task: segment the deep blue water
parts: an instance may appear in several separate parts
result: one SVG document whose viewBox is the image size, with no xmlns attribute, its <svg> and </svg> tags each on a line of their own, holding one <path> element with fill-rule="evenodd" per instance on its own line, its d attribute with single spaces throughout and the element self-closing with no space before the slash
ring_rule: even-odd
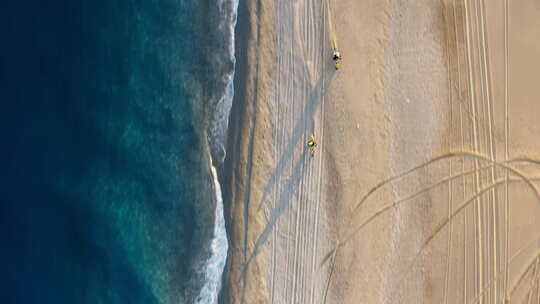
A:
<svg viewBox="0 0 540 304">
<path fill-rule="evenodd" d="M 2 1 L 0 5 L 0 171 L 0 303 L 188 303 L 201 283 L 193 265 L 208 253 L 207 247 L 211 233 L 214 201 L 206 131 L 214 100 L 224 89 L 223 74 L 230 73 L 232 66 L 230 59 L 215 58 L 228 42 L 218 32 L 215 19 L 220 15 L 212 1 L 194 0 Z"/>
</svg>

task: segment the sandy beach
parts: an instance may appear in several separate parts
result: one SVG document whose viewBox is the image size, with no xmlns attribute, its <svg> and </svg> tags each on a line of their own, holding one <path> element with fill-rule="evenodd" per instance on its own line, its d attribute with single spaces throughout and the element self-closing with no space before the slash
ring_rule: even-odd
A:
<svg viewBox="0 0 540 304">
<path fill-rule="evenodd" d="M 518 1 L 500 0 L 419 1 L 382 0 L 305 0 L 291 1 L 248 0 L 239 3 L 237 31 L 235 94 L 231 116 L 226 161 L 220 172 L 230 246 L 220 302 L 226 303 L 540 303 L 540 196 L 539 192 L 540 164 L 540 91 L 536 88 L 540 61 L 540 5 L 533 0 Z M 331 57 L 333 45 L 343 54 L 343 66 L 336 72 Z M 314 156 L 310 156 L 306 143 L 312 135 L 318 144 Z"/>
</svg>

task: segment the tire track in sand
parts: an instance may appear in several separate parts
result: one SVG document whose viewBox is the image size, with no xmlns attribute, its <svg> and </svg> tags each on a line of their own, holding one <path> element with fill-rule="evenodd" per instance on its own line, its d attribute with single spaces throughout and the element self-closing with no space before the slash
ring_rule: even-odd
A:
<svg viewBox="0 0 540 304">
<path fill-rule="evenodd" d="M 483 126 L 486 155 L 493 160 L 495 160 L 495 151 L 493 129 L 493 114 L 491 84 L 491 72 L 489 60 L 489 49 L 487 39 L 487 25 L 485 7 L 485 0 L 474 1 L 474 8 L 475 12 L 474 16 L 476 29 L 476 40 L 471 47 L 476 48 L 477 60 L 473 66 L 478 66 L 478 78 L 480 98 L 482 102 L 482 111 L 484 119 Z M 499 228 L 497 195 L 494 188 L 485 199 L 489 202 L 484 207 L 481 213 L 483 223 L 481 225 L 484 232 L 480 236 L 484 241 L 482 243 L 486 251 L 485 272 L 487 279 L 491 279 L 498 272 L 499 256 L 499 243 L 498 232 Z M 488 302 L 498 302 L 499 293 L 497 285 L 485 295 Z M 495 168 L 491 168 L 486 174 L 486 180 L 491 184 L 496 180 Z M 481 282 L 479 285 L 484 286 Z"/>
<path fill-rule="evenodd" d="M 297 253 L 298 259 L 296 263 L 298 271 L 296 275 L 298 289 L 296 303 L 304 303 L 304 294 L 305 290 L 304 286 L 306 278 L 304 263 L 306 259 L 306 243 L 308 242 L 307 233 L 308 229 L 306 229 L 308 220 L 308 216 L 310 208 L 308 192 L 310 192 L 311 181 L 311 167 L 309 163 L 310 159 L 309 153 L 305 152 L 303 155 L 304 165 L 306 169 L 303 175 L 303 191 L 298 195 L 300 196 L 299 201 L 302 202 L 303 209 L 298 211 L 301 215 L 301 231 L 299 248 L 299 252 Z M 301 40 L 300 44 L 307 47 L 307 53 L 304 47 L 304 58 L 303 58 L 306 68 L 309 72 L 307 76 L 309 82 L 313 77 L 312 72 L 310 51 L 311 49 L 310 45 L 312 40 L 310 36 L 311 30 L 310 24 L 312 23 L 310 15 L 310 5 L 304 1 L 303 10 L 303 22 L 302 26 L 304 30 L 304 34 Z M 303 143 L 307 142 L 309 130 L 311 130 L 309 122 L 309 117 L 303 122 L 304 126 Z M 309 103 L 308 94 L 305 93 L 309 88 L 309 84 L 303 82 L 302 96 L 306 103 Z"/>
<path fill-rule="evenodd" d="M 475 91 L 473 70 L 472 63 L 472 47 L 470 18 L 469 5 L 468 0 L 463 0 L 465 12 L 466 43 L 468 71 L 469 89 L 472 113 L 473 117 L 473 151 L 479 152 L 477 119 Z M 475 219 L 476 223 L 475 232 L 475 262 L 477 270 L 474 272 L 478 273 L 478 283 L 476 283 L 476 275 L 475 278 L 475 287 L 474 292 L 476 293 L 479 287 L 483 285 L 483 269 L 482 264 L 483 262 L 482 243 L 481 239 L 482 235 L 481 225 L 480 223 L 481 219 L 480 210 L 479 210 L 481 202 L 477 199 L 477 206 L 475 209 Z M 478 192 L 480 185 L 480 179 L 478 174 L 475 174 L 475 191 Z M 474 160 L 474 168 L 478 169 L 478 160 Z"/>
<path fill-rule="evenodd" d="M 318 163 L 319 176 L 317 188 L 317 194 L 314 225 L 312 231 L 315 231 L 312 253 L 311 277 L 312 277 L 310 288 L 310 303 L 313 304 L 315 299 L 315 290 L 319 276 L 315 268 L 318 249 L 319 227 L 319 209 L 321 201 L 321 187 L 323 180 L 323 157 L 321 152 Z M 320 72 L 322 84 L 321 89 L 320 124 L 320 132 L 321 142 L 324 150 L 324 125 L 325 121 L 324 116 L 325 110 L 324 112 L 325 81 L 324 64 L 326 40 L 326 31 L 324 30 L 326 22 L 324 5 L 321 5 L 320 10 L 319 9 L 322 22 L 323 22 L 320 31 L 322 39 L 319 41 L 322 44 L 320 57 L 321 58 L 319 63 L 321 72 Z"/>
<path fill-rule="evenodd" d="M 317 258 L 317 249 L 320 242 L 316 235 L 319 231 L 319 208 L 320 204 L 323 160 L 319 151 L 313 160 L 306 153 L 304 146 L 309 134 L 315 133 L 318 142 L 323 143 L 322 124 L 313 123 L 314 115 L 322 101 L 322 81 L 317 73 L 323 66 L 321 47 L 324 43 L 319 38 L 324 27 L 320 17 L 322 10 L 322 0 L 309 0 L 293 2 L 280 0 L 276 5 L 277 43 L 276 75 L 274 75 L 274 94 L 270 96 L 275 113 L 272 113 L 273 126 L 277 129 L 274 133 L 275 153 L 276 166 L 266 186 L 258 210 L 266 212 L 260 208 L 268 209 L 268 223 L 256 240 L 249 261 L 253 259 L 266 243 L 270 243 L 272 257 L 268 272 L 271 281 L 269 289 L 271 303 L 303 303 L 317 299 L 313 292 L 316 288 L 319 273 L 315 271 L 314 262 Z M 287 238 L 279 237 L 283 234 L 293 236 Z M 279 219 L 284 215 L 285 224 Z"/>
<path fill-rule="evenodd" d="M 296 268 L 293 277 L 293 299 L 294 303 L 305 303 L 308 281 L 313 279 L 308 273 L 307 261 L 310 261 L 309 256 L 315 254 L 309 251 L 309 246 L 311 233 L 309 219 L 313 218 L 312 213 L 313 209 L 311 199 L 314 192 L 313 188 L 314 182 L 314 169 L 311 163 L 313 159 L 305 154 L 304 161 L 309 164 L 304 174 L 303 187 L 299 199 L 300 205 L 297 216 L 300 214 L 299 228 L 297 228 L 299 240 L 294 252 Z M 305 36 L 298 38 L 302 46 L 314 44 L 315 39 L 314 34 L 316 31 L 309 25 L 314 25 L 313 7 L 312 3 L 304 2 L 303 11 L 304 23 L 298 17 L 297 24 L 303 25 Z M 304 53 L 305 47 L 300 47 L 304 56 L 303 60 L 308 71 L 307 83 L 302 83 L 305 88 L 303 92 L 307 104 L 315 101 L 311 99 L 318 97 L 311 94 L 304 93 L 310 91 L 314 88 L 309 85 L 313 83 L 315 74 L 313 69 L 315 60 L 312 52 L 313 48 L 308 48 L 308 53 Z M 305 130 L 310 133 L 317 133 L 309 117 L 305 117 L 308 118 L 304 122 Z M 307 140 L 307 134 L 304 134 L 304 139 Z M 323 138 L 318 138 L 319 142 Z"/>
<path fill-rule="evenodd" d="M 461 70 L 462 66 L 461 55 L 461 46 L 463 45 L 465 38 L 462 14 L 462 6 L 460 6 L 459 1 L 451 1 L 452 10 L 453 24 L 452 28 L 454 36 L 455 50 L 456 70 L 455 74 L 456 80 L 456 85 L 452 86 L 452 90 L 455 86 L 457 90 L 457 97 L 459 109 L 459 114 L 460 146 L 462 151 L 466 151 L 465 136 L 465 129 L 464 112 L 467 112 L 472 122 L 473 117 L 470 112 L 469 109 L 465 108 L 465 98 L 462 86 L 462 79 Z M 463 216 L 463 278 L 462 301 L 467 301 L 468 292 L 468 266 L 469 262 L 468 245 L 468 236 L 469 232 L 468 225 L 468 214 L 466 211 Z M 463 191 L 463 198 L 465 198 L 467 193 L 466 184 L 467 184 L 467 180 L 466 176 L 462 176 L 460 185 Z M 466 172 L 466 158 L 461 159 L 461 172 Z M 448 302 L 448 296 L 446 296 L 445 302 Z M 458 13 L 460 13 L 460 17 L 458 19 Z"/>
<path fill-rule="evenodd" d="M 283 143 L 283 129 L 281 125 L 281 120 L 279 119 L 283 114 L 283 103 L 278 102 L 275 106 L 275 110 L 273 113 L 273 124 L 276 129 L 276 136 L 274 136 L 274 155 L 278 155 L 279 150 Z M 277 251 L 277 246 L 275 246 L 279 233 L 279 225 L 273 232 L 272 246 L 271 275 L 270 298 L 271 304 L 273 304 L 275 300 L 276 279 Z M 281 56 L 277 58 L 278 63 L 276 69 L 276 77 L 274 81 L 274 92 L 275 100 L 284 100 L 281 93 L 278 89 L 281 83 L 281 73 L 284 63 L 285 65 L 284 59 L 288 58 L 285 56 Z M 276 209 L 276 198 L 281 188 L 279 184 L 275 186 L 272 198 L 273 203 L 272 208 Z M 283 47 L 283 40 L 277 40 L 277 48 L 279 52 Z M 276 15 L 277 23 L 280 24 L 280 16 Z M 277 3 L 278 7 L 282 3 Z"/>
<path fill-rule="evenodd" d="M 506 162 L 509 158 L 508 144 L 509 138 L 509 132 L 508 105 L 509 101 L 508 80 L 508 55 L 509 50 L 508 41 L 508 22 L 509 4 L 509 0 L 504 0 L 504 8 L 503 12 L 504 16 L 504 122 L 505 124 L 504 129 L 505 147 L 504 158 Z M 508 172 L 505 172 L 505 212 L 505 244 L 504 248 L 505 254 L 505 269 L 503 291 L 506 300 L 507 295 L 509 268 L 509 229 L 510 225 L 509 220 L 509 193 L 508 180 L 509 176 Z"/>
<path fill-rule="evenodd" d="M 450 19 L 448 15 L 449 11 L 447 5 L 442 1 L 443 9 L 443 16 L 445 25 L 446 55 L 448 90 L 448 96 L 450 129 L 454 130 L 453 123 L 453 98 L 454 94 L 452 94 L 453 90 L 452 79 L 450 47 L 450 24 L 449 26 Z M 448 304 L 449 292 L 450 274 L 451 268 L 450 268 L 452 257 L 452 241 L 453 227 L 451 222 L 447 239 L 446 267 L 445 272 L 445 278 L 443 296 L 444 303 Z M 452 213 L 452 200 L 453 184 L 452 180 L 448 180 L 448 203 L 447 207 L 448 211 L 448 216 Z M 450 158 L 449 163 L 449 176 L 452 176 L 452 161 Z M 451 149 L 453 135 L 448 141 L 448 149 Z"/>
</svg>

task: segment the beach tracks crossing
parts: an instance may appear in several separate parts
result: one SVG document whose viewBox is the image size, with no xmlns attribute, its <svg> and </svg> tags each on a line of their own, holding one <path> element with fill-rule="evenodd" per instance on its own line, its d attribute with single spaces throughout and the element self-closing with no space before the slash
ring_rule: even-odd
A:
<svg viewBox="0 0 540 304">
<path fill-rule="evenodd" d="M 334 72 L 329 56 L 337 44 L 336 30 L 332 22 L 331 0 L 309 0 L 275 1 L 276 49 L 268 98 L 271 135 L 269 147 L 274 162 L 261 190 L 261 198 L 250 207 L 265 216 L 264 228 L 251 240 L 253 248 L 248 248 L 247 231 L 245 244 L 246 266 L 263 250 L 268 258 L 265 270 L 268 303 L 325 303 L 327 290 L 335 290 L 335 279 L 344 268 L 336 252 L 351 244 L 373 241 L 373 235 L 360 233 L 378 221 L 391 219 L 388 226 L 399 226 L 389 214 L 404 210 L 418 222 L 404 220 L 400 224 L 408 233 L 391 232 L 399 237 L 387 257 L 394 267 L 386 272 L 384 286 L 379 290 L 386 303 L 419 303 L 413 300 L 429 298 L 432 303 L 494 303 L 515 302 L 540 303 L 540 251 L 535 247 L 540 243 L 538 232 L 525 245 L 509 242 L 514 231 L 509 201 L 520 191 L 522 209 L 538 210 L 538 175 L 533 174 L 540 164 L 534 157 L 511 157 L 509 150 L 509 69 L 509 0 L 498 0 L 504 23 L 492 28 L 489 22 L 495 13 L 486 9 L 491 3 L 485 0 L 387 1 L 396 8 L 387 13 L 392 32 L 387 41 L 390 59 L 385 66 L 385 103 L 399 102 L 401 109 L 404 97 L 409 108 L 423 101 L 434 112 L 421 112 L 420 119 L 448 120 L 440 153 L 423 154 L 394 172 L 404 172 L 372 185 L 359 185 L 359 189 L 367 190 L 350 214 L 349 225 L 336 246 L 328 213 L 326 184 L 322 183 L 326 175 L 324 122 L 325 112 L 325 89 Z M 504 77 L 494 78 L 490 36 L 501 35 L 504 56 L 500 57 Z M 401 129 L 415 130 L 399 110 L 392 116 Z M 422 140 L 422 135 L 401 138 L 398 129 L 392 138 L 403 152 L 406 139 Z M 306 144 L 312 133 L 319 144 L 315 157 L 310 157 Z M 504 98 L 496 98 L 494 88 L 499 81 L 504 89 Z M 395 196 L 389 200 L 381 200 L 383 190 Z M 329 292 L 328 303 L 337 298 Z M 444 93 L 430 95 L 430 90 Z M 421 147 L 412 151 L 427 152 Z M 366 266 L 366 272 L 375 271 Z"/>
<path fill-rule="evenodd" d="M 329 247 L 330 242 L 326 229 L 324 198 L 325 188 L 322 182 L 324 174 L 324 88 L 332 70 L 330 56 L 331 52 L 325 20 L 328 9 L 326 0 L 301 0 L 299 1 L 279 1 L 275 2 L 276 46 L 275 67 L 269 91 L 269 108 L 272 131 L 272 152 L 275 163 L 263 188 L 261 201 L 256 203 L 258 212 L 264 213 L 266 221 L 265 226 L 254 242 L 253 250 L 248 252 L 247 265 L 263 250 L 267 251 L 269 258 L 267 270 L 269 303 L 320 303 L 326 276 L 318 267 L 324 253 L 321 247 Z M 309 153 L 306 144 L 312 133 L 318 144 L 317 151 L 312 158 Z"/>
<path fill-rule="evenodd" d="M 448 152 L 438 156 L 426 155 L 426 162 L 420 161 L 418 166 L 387 179 L 369 189 L 355 207 L 350 220 L 349 232 L 327 255 L 324 263 L 333 265 L 335 253 L 349 243 L 368 241 L 371 235 L 363 235 L 359 232 L 399 209 L 413 208 L 422 204 L 430 218 L 412 224 L 425 225 L 417 236 L 406 238 L 402 244 L 408 245 L 411 254 L 407 256 L 401 254 L 408 246 L 395 245 L 399 263 L 395 268 L 396 280 L 390 278 L 385 303 L 416 303 L 423 301 L 435 303 L 540 303 L 540 259 L 538 223 L 539 211 L 538 175 L 540 162 L 533 156 L 539 150 L 530 149 L 527 157 L 511 157 L 509 150 L 509 110 L 510 104 L 509 83 L 509 21 L 510 0 L 489 1 L 483 0 L 444 0 L 439 3 L 420 0 L 408 5 L 401 1 L 389 1 L 399 8 L 392 17 L 409 26 L 403 32 L 397 31 L 392 39 L 400 42 L 387 69 L 395 74 L 411 68 L 415 76 L 426 72 L 424 68 L 432 63 L 422 60 L 421 70 L 408 58 L 403 46 L 411 46 L 410 54 L 421 54 L 420 42 L 430 40 L 415 36 L 417 32 L 411 25 L 420 24 L 420 10 L 435 4 L 430 12 L 443 13 L 443 32 L 430 36 L 444 52 L 448 88 L 439 90 L 448 93 L 444 112 L 437 115 L 437 119 L 449 119 L 441 150 Z M 376 194 L 382 189 L 395 189 L 395 199 L 389 201 L 376 199 Z M 406 95 L 406 85 L 414 87 L 415 82 L 398 77 L 400 81 L 399 94 Z M 412 296 L 409 282 L 420 282 L 417 294 Z M 377 206 L 372 213 L 362 213 L 362 206 Z M 525 224 L 528 228 L 525 236 L 518 233 Z M 402 66 L 399 71 L 392 71 L 400 62 Z M 387 96 L 387 102 L 392 103 L 391 91 Z M 441 76 L 443 71 L 434 71 L 433 75 Z M 416 237 L 422 240 L 413 246 Z M 418 174 L 412 182 L 411 174 Z M 440 101 L 431 99 L 428 104 Z M 415 295 L 420 301 L 412 301 Z M 502 88 L 497 96 L 497 87 Z M 418 182 L 418 176 L 425 180 Z"/>
</svg>

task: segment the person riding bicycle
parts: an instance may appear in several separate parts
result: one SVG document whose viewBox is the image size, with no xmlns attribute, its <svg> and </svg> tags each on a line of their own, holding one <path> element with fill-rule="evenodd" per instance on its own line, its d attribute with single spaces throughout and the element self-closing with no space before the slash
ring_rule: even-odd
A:
<svg viewBox="0 0 540 304">
<path fill-rule="evenodd" d="M 341 66 L 342 58 L 342 57 L 340 53 L 337 49 L 334 49 L 332 58 L 334 62 L 336 70 Z"/>
<path fill-rule="evenodd" d="M 316 141 L 314 139 L 313 134 L 307 142 L 307 145 L 311 156 L 313 157 L 315 153 L 315 148 L 316 150 L 317 145 Z"/>
<path fill-rule="evenodd" d="M 340 52 L 336 50 L 334 50 L 333 55 L 333 59 L 334 61 L 338 61 L 342 60 L 342 58 Z"/>
</svg>

